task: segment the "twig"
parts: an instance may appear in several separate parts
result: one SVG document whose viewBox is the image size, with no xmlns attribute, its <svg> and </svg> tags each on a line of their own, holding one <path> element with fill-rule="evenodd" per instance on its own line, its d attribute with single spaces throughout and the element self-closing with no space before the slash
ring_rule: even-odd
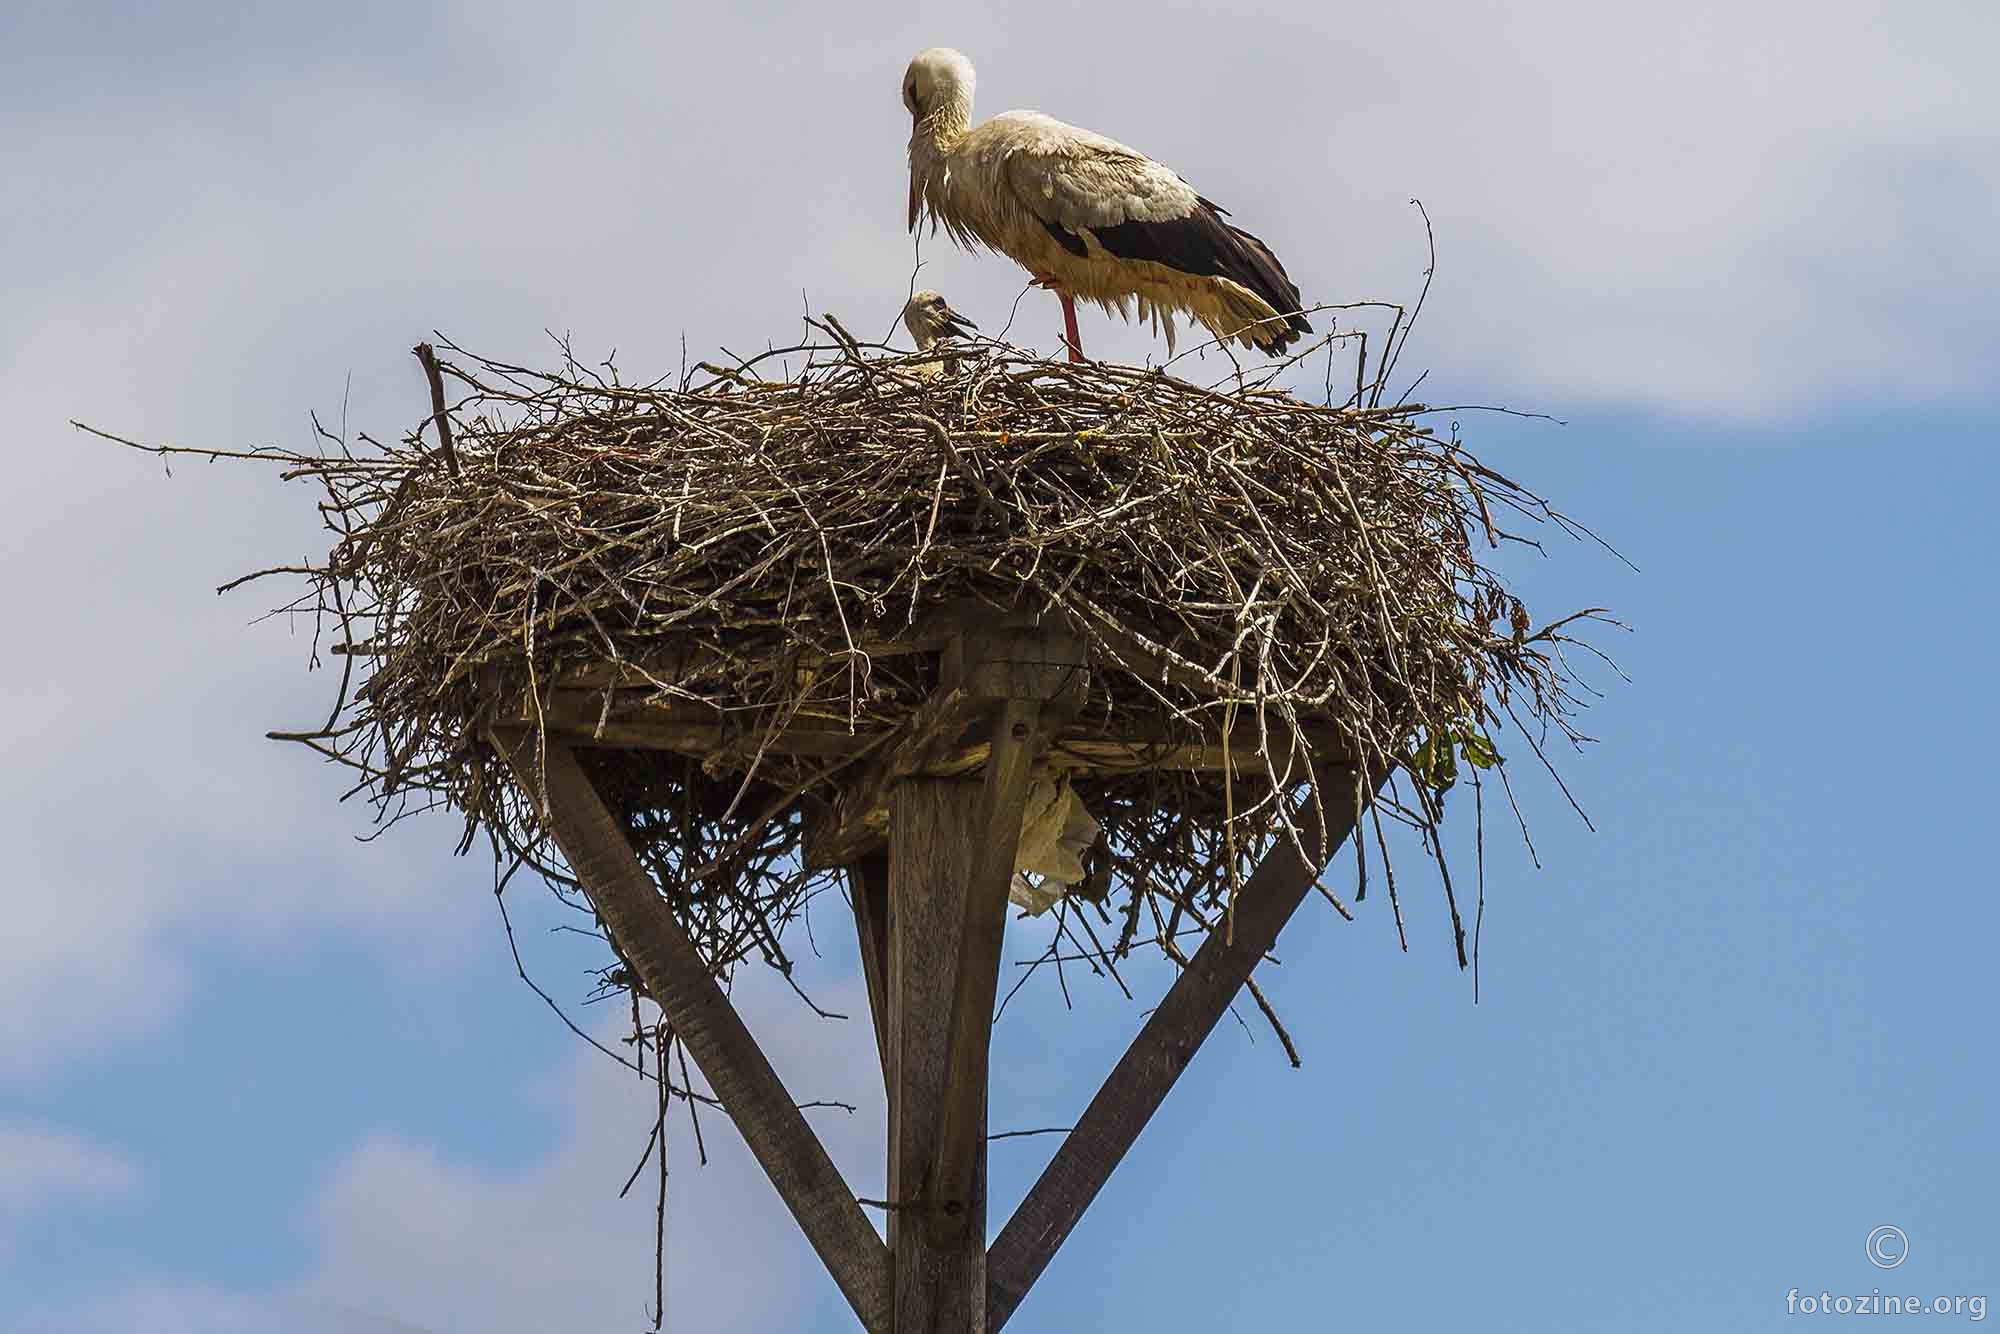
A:
<svg viewBox="0 0 2000 1334">
<path fill-rule="evenodd" d="M 432 345 L 427 342 L 421 342 L 412 349 L 422 366 L 428 381 L 433 407 L 432 421 L 437 425 L 441 450 L 449 475 L 456 481 L 460 476 L 441 375 Z"/>
</svg>

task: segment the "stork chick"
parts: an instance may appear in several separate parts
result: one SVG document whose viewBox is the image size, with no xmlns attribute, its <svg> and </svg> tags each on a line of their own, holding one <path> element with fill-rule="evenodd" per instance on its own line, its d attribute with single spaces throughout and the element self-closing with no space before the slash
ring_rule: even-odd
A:
<svg viewBox="0 0 2000 1334">
<path fill-rule="evenodd" d="M 944 338 L 968 336 L 978 328 L 973 321 L 955 312 L 941 294 L 931 289 L 914 293 L 904 307 L 902 320 L 920 351 L 927 350 Z"/>
<path fill-rule="evenodd" d="M 1301 312 L 1300 294 L 1273 253 L 1259 239 L 1223 220 L 1229 215 L 1162 164 L 1120 143 L 1033 111 L 1010 111 L 971 126 L 975 71 L 966 56 L 950 48 L 929 48 L 912 59 L 903 80 L 902 97 L 912 117 L 908 225 L 912 232 L 925 212 L 965 249 L 983 246 L 1013 259 L 1061 300 L 1070 360 L 1082 361 L 1074 304 L 1080 298 L 1129 318 L 1135 302 L 1138 318 L 1164 330 L 1171 354 L 1175 312 L 1186 312 L 1221 340 L 1277 354 L 1313 330 Z"/>
<path fill-rule="evenodd" d="M 978 329 L 972 321 L 954 311 L 940 293 L 929 289 L 914 293 L 903 308 L 902 319 L 919 351 L 926 351 L 947 338 L 968 336 Z M 948 359 L 921 363 L 913 370 L 923 378 L 934 378 L 945 373 L 950 365 Z"/>
</svg>

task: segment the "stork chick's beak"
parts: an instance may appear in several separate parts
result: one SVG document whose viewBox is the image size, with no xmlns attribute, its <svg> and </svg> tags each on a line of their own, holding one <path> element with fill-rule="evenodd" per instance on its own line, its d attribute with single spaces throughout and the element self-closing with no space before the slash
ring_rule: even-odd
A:
<svg viewBox="0 0 2000 1334">
<path fill-rule="evenodd" d="M 941 334 L 959 337 L 969 337 L 976 333 L 978 326 L 971 320 L 948 307 L 944 309 L 940 324 Z"/>
<path fill-rule="evenodd" d="M 914 171 L 910 175 L 909 186 L 907 223 L 909 232 L 914 233 L 918 221 L 920 197 L 917 177 Z"/>
</svg>

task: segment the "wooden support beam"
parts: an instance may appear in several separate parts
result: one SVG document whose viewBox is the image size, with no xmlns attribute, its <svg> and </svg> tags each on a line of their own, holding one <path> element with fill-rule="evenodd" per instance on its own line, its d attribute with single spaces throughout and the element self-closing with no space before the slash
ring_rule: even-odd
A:
<svg viewBox="0 0 2000 1334">
<path fill-rule="evenodd" d="M 1176 1081 L 1356 823 L 1356 776 L 1350 767 L 1321 768 L 1318 788 L 1325 827 L 1307 813 L 1297 815 L 1305 857 L 1290 839 L 1281 839 L 1238 892 L 1232 938 L 1219 930 L 1209 936 L 1147 1021 L 992 1246 L 988 1257 L 987 1334 L 1001 1329 L 1168 1094 Z"/>
<path fill-rule="evenodd" d="M 889 861 L 886 850 L 877 850 L 859 857 L 847 867 L 847 880 L 855 914 L 860 957 L 886 1092 L 890 1077 L 888 965 Z"/>
<path fill-rule="evenodd" d="M 603 691 L 560 689 L 549 691 L 539 707 L 527 695 L 508 703 L 508 721 L 540 726 L 574 746 L 669 750 L 702 756 L 732 747 L 741 752 L 744 762 L 768 741 L 778 753 L 819 758 L 836 758 L 849 754 L 868 737 L 848 730 L 845 720 L 811 717 L 799 719 L 775 740 L 763 736 L 760 716 L 748 710 L 729 713 L 696 701 L 659 701 L 648 691 L 634 690 L 614 695 L 607 711 Z"/>
<path fill-rule="evenodd" d="M 891 1278 L 888 1253 L 838 1171 L 638 859 L 626 835 L 569 749 L 553 741 L 538 749 L 535 734 L 525 729 L 495 729 L 491 737 L 524 790 L 543 807 L 549 830 L 612 937 L 702 1071 L 864 1327 L 873 1334 L 889 1334 Z"/>
<path fill-rule="evenodd" d="M 538 720 L 530 712 L 510 720 L 521 725 L 545 725 L 548 735 L 572 747 L 657 750 L 704 757 L 732 748 L 745 766 L 758 747 L 758 739 L 714 722 L 680 721 L 651 710 L 616 711 L 600 726 L 600 699 L 558 692 L 546 717 Z M 1205 741 L 1176 740 L 1167 737 L 1094 735 L 1081 729 L 1054 734 L 1047 759 L 1050 766 L 1074 772 L 1112 773 L 1154 770 L 1215 772 L 1227 767 L 1240 775 L 1266 772 L 1254 727 L 1239 726 L 1226 749 L 1219 734 Z M 765 754 L 837 760 L 878 739 L 880 732 L 795 727 L 772 739 Z M 988 758 L 984 738 L 955 746 L 937 745 L 928 761 L 899 777 L 955 777 L 978 769 Z M 857 813 L 842 822 L 872 827 L 872 841 L 879 842 L 886 823 L 886 785 L 875 787 L 876 804 L 862 811 L 863 799 L 850 799 L 842 808 Z M 1339 759 L 1343 742 L 1330 733 L 1312 738 L 1316 756 Z M 815 866 L 843 865 L 835 842 L 813 850 Z M 884 744 L 899 746 L 901 736 Z"/>
<path fill-rule="evenodd" d="M 797 664 L 801 670 L 845 669 L 857 654 L 872 659 L 940 652 L 954 636 L 1002 624 L 1032 623 L 1034 618 L 999 609 L 974 599 L 962 599 L 935 609 L 923 616 L 916 625 L 892 625 L 866 629 L 836 624 L 819 627 L 826 641 L 850 640 L 842 650 L 818 657 L 802 656 Z M 557 680 L 558 687 L 649 686 L 658 681 L 679 682 L 703 677 L 729 679 L 741 674 L 743 660 L 692 638 L 660 647 L 642 662 L 599 662 L 571 667 Z"/>
<path fill-rule="evenodd" d="M 951 1090 L 949 1070 L 952 1011 L 985 784 L 969 779 L 911 779 L 895 788 L 890 843 L 890 1014 L 891 1054 L 889 1189 L 893 1205 L 888 1230 L 894 1277 L 894 1329 L 901 1334 L 975 1334 L 985 1328 L 984 1119 L 980 1121 L 971 1188 L 962 1213 L 983 1220 L 979 1229 L 937 1229 L 927 1188 L 937 1154 L 943 1105 L 950 1095 L 970 1096 L 983 1114 L 985 1103 L 985 1066 L 979 1066 L 977 1090 Z"/>
<path fill-rule="evenodd" d="M 500 701 L 497 717 L 505 724 L 535 726 L 573 747 L 657 750 L 722 760 L 732 768 L 746 767 L 756 753 L 833 761 L 873 744 L 878 751 L 850 786 L 838 817 L 808 843 L 808 863 L 816 867 L 842 866 L 859 850 L 880 844 L 887 824 L 887 788 L 906 777 L 951 777 L 975 771 L 989 758 L 984 732 L 968 730 L 985 710 L 970 688 L 943 688 L 884 738 L 883 728 L 866 726 L 850 731 L 844 718 L 804 716 L 776 736 L 765 735 L 752 714 L 729 714 L 693 701 L 662 701 L 642 690 L 615 694 L 608 711 L 600 691 L 556 689 L 540 704 L 518 697 Z M 1201 737 L 1178 733 L 1109 733 L 1090 726 L 1064 725 L 1064 717 L 1077 696 L 1082 674 L 1067 669 L 1060 677 L 1046 664 L 1006 664 L 1011 679 L 989 672 L 980 684 L 1011 689 L 1038 682 L 1061 685 L 1048 705 L 1049 767 L 1075 772 L 1112 773 L 1149 770 L 1264 772 L 1257 728 L 1240 723 L 1225 748 L 1220 731 Z M 1346 743 L 1330 729 L 1318 729 L 1305 737 L 1319 759 L 1343 758 Z"/>
</svg>

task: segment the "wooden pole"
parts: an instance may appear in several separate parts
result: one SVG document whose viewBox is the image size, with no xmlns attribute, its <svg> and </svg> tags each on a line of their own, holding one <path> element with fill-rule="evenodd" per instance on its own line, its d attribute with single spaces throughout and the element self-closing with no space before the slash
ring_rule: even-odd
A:
<svg viewBox="0 0 2000 1334">
<path fill-rule="evenodd" d="M 901 1334 L 974 1334 L 985 1329 L 985 1063 L 978 1062 L 975 1089 L 949 1087 L 951 1020 L 984 786 L 977 780 L 912 779 L 898 785 L 893 795 L 890 855 L 889 978 L 891 1056 L 889 1190 L 892 1207 L 888 1231 L 893 1270 L 894 1330 Z M 943 1108 L 949 1095 L 975 1102 L 982 1113 L 961 1215 L 978 1227 L 940 1227 L 930 1180 L 941 1136 Z"/>
<path fill-rule="evenodd" d="M 962 833 L 971 840 L 956 966 L 952 968 L 946 1083 L 929 1192 L 935 1209 L 934 1228 L 974 1232 L 978 1246 L 984 1246 L 983 1190 L 974 1210 L 973 1177 L 984 1172 L 989 1052 L 1010 887 L 1015 871 L 1032 765 L 1038 748 L 1039 700 L 1008 700 L 994 721 L 990 756 L 973 825 Z"/>
<path fill-rule="evenodd" d="M 948 645 L 941 673 L 946 697 L 969 697 L 987 716 L 988 756 L 981 779 L 893 777 L 889 783 L 889 944 L 888 951 L 891 1249 L 896 1330 L 940 1334 L 982 1334 L 986 1327 L 986 1139 L 990 1037 L 1011 880 L 1014 875 L 1031 772 L 1044 742 L 1043 711 L 1060 712 L 1080 682 L 1081 646 L 1038 629 L 1028 628 Z"/>
</svg>

